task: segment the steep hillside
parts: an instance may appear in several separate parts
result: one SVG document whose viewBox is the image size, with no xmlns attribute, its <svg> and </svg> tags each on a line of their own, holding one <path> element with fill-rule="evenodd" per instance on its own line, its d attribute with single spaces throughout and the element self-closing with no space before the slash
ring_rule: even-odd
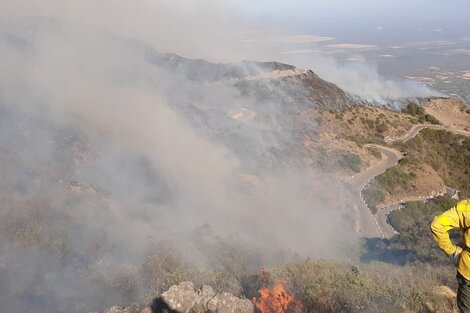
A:
<svg viewBox="0 0 470 313">
<path fill-rule="evenodd" d="M 238 292 L 232 293 L 241 295 L 241 300 L 228 293 L 232 289 L 227 289 L 226 293 L 218 294 L 209 286 L 204 286 L 199 282 L 188 282 L 183 279 L 196 279 L 190 273 L 184 278 L 176 279 L 173 286 L 168 285 L 160 292 L 155 293 L 156 298 L 140 304 L 125 308 L 113 307 L 103 313 L 155 313 L 159 312 L 188 313 L 206 312 L 215 313 L 231 312 L 252 313 L 255 306 L 250 305 L 250 299 L 255 303 L 263 303 L 258 307 L 268 312 L 296 313 L 305 312 L 328 313 L 353 312 L 374 313 L 378 312 L 391 313 L 425 312 L 456 313 L 453 272 L 449 267 L 435 266 L 405 267 L 380 263 L 357 265 L 306 259 L 296 261 L 279 267 L 266 269 L 259 273 L 248 273 L 244 276 L 232 278 L 238 283 Z"/>
<path fill-rule="evenodd" d="M 361 251 L 358 200 L 362 186 L 351 180 L 386 159 L 379 146 L 404 150 L 410 155 L 394 171 L 399 177 L 398 186 L 394 180 L 376 178 L 385 201 L 409 192 L 408 182 L 414 194 L 431 191 L 445 183 L 464 192 L 465 171 L 460 175 L 449 174 L 467 165 L 468 142 L 457 135 L 432 135 L 443 130 L 424 130 L 405 143 L 399 143 L 412 130 L 438 122 L 459 127 L 467 121 L 446 121 L 442 103 L 424 110 L 414 103 L 401 113 L 363 103 L 310 71 L 274 62 L 260 63 L 218 64 L 161 53 L 146 44 L 99 29 L 42 18 L 0 21 L 0 172 L 0 307 L 8 311 L 48 313 L 97 311 L 112 305 L 143 303 L 173 285 L 189 279 L 200 285 L 210 285 L 218 292 L 229 291 L 239 296 L 254 297 L 259 286 L 259 270 L 270 266 L 276 278 L 287 279 L 291 291 L 310 312 L 377 312 L 377 304 L 386 304 L 395 312 L 422 311 L 430 306 L 444 305 L 432 299 L 432 287 L 448 283 L 448 275 L 430 278 L 432 285 L 408 283 L 397 289 L 391 277 L 376 275 L 392 267 L 358 265 Z M 312 261 L 292 262 L 309 258 L 340 260 L 354 265 Z M 403 278 L 413 271 L 393 267 Z M 419 179 L 425 169 L 426 180 Z"/>
<path fill-rule="evenodd" d="M 147 45 L 105 31 L 43 18 L 0 21 L 0 129 L 0 180 L 0 305 L 5 311 L 64 312 L 91 312 L 113 305 L 125 305 L 145 299 L 154 289 L 158 290 L 191 274 L 220 291 L 240 288 L 235 278 L 257 271 L 264 266 L 282 264 L 300 254 L 347 259 L 356 248 L 356 237 L 348 208 L 333 197 L 342 194 L 345 203 L 349 192 L 336 178 L 304 164 L 307 158 L 302 135 L 305 126 L 299 121 L 306 110 L 323 106 L 333 109 L 346 107 L 350 98 L 335 86 L 320 79 L 313 73 L 282 64 L 246 62 L 234 65 L 219 65 L 159 53 Z M 322 240 L 335 234 L 335 245 Z M 312 216 L 313 212 L 328 221 L 327 225 Z"/>
<path fill-rule="evenodd" d="M 437 112 L 435 118 L 442 124 L 419 131 L 405 141 L 397 140 L 390 142 L 390 146 L 404 153 L 405 157 L 397 166 L 388 170 L 384 174 L 377 177 L 376 181 L 370 185 L 370 190 L 382 195 L 383 200 L 382 204 L 398 203 L 404 200 L 415 200 L 428 198 L 445 191 L 445 185 L 460 192 L 460 197 L 465 198 L 470 195 L 466 176 L 470 169 L 469 157 L 470 153 L 469 137 L 470 132 L 466 131 L 470 125 L 470 113 L 463 102 L 453 99 L 446 100 L 442 99 L 436 99 L 426 103 L 423 110 L 429 114 Z"/>
<path fill-rule="evenodd" d="M 304 117 L 304 122 L 311 127 L 305 127 L 304 144 L 310 154 L 312 164 L 319 164 L 325 168 L 335 171 L 340 175 L 346 176 L 372 166 L 381 160 L 381 155 L 373 145 L 389 147 L 402 152 L 405 156 L 398 166 L 391 169 L 384 174 L 378 177 L 372 188 L 377 189 L 377 183 L 385 196 L 384 200 L 388 203 L 400 202 L 400 199 L 416 199 L 438 193 L 447 185 L 462 192 L 463 198 L 468 194 L 465 179 L 460 176 L 470 170 L 466 162 L 469 150 L 467 146 L 469 121 L 470 115 L 466 106 L 461 101 L 454 99 L 435 99 L 424 102 L 423 108 L 416 111 L 409 108 L 419 107 L 412 103 L 400 112 L 394 112 L 381 107 L 357 106 L 340 111 L 311 110 Z M 338 168 L 338 159 L 334 156 L 343 153 L 356 155 L 359 159 L 355 161 L 350 157 L 350 162 Z M 436 116 L 430 114 L 435 112 Z"/>
<path fill-rule="evenodd" d="M 305 127 L 305 143 L 311 153 L 313 162 L 325 168 L 341 172 L 345 175 L 352 174 L 370 166 L 380 160 L 380 154 L 372 147 L 367 144 L 385 144 L 391 138 L 403 136 L 413 126 L 413 118 L 384 108 L 367 106 L 355 106 L 342 111 L 322 110 L 310 110 L 304 117 L 305 123 L 310 126 Z M 346 151 L 360 157 L 358 166 L 355 170 L 346 166 L 338 167 L 331 156 L 339 153 L 342 151 Z"/>
</svg>

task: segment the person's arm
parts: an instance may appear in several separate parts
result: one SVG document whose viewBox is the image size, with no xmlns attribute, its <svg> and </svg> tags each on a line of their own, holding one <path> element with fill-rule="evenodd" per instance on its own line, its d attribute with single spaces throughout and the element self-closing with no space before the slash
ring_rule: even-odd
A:
<svg viewBox="0 0 470 313">
<path fill-rule="evenodd" d="M 433 234 L 434 239 L 440 248 L 448 255 L 452 255 L 460 253 L 461 248 L 454 245 L 450 239 L 448 232 L 452 229 L 460 226 L 459 220 L 459 216 L 457 212 L 456 207 L 454 207 L 435 217 L 435 218 L 431 225 L 431 230 Z"/>
</svg>

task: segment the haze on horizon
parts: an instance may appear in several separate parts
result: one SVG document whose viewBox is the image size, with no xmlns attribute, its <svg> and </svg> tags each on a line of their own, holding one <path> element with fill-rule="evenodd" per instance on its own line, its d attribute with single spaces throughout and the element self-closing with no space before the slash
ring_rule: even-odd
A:
<svg viewBox="0 0 470 313">
<path fill-rule="evenodd" d="M 247 14 L 277 21 L 277 23 L 287 26 L 290 32 L 315 34 L 325 36 L 335 36 L 341 41 L 374 44 L 398 44 L 412 41 L 461 39 L 470 37 L 470 22 L 467 15 L 470 10 L 470 2 L 462 0 L 453 1 L 419 0 L 408 1 L 402 0 L 392 0 L 377 1 L 369 0 L 353 1 L 339 0 L 327 1 L 323 0 L 317 1 L 296 0 L 287 2 L 278 0 L 274 1 L 260 0 L 258 1 L 231 1 Z"/>
<path fill-rule="evenodd" d="M 401 45 L 407 43 L 427 41 L 466 40 L 470 39 L 470 21 L 467 14 L 470 10 L 470 2 L 462 0 L 444 2 L 435 0 L 394 1 L 388 0 L 381 1 L 365 0 L 351 2 L 346 0 L 320 1 L 295 0 L 290 2 L 277 0 L 238 1 L 232 0 L 217 1 L 211 0 L 189 1 L 148 0 L 129 3 L 125 1 L 57 1 L 35 2 L 20 0 L 0 3 L 1 15 L 34 15 L 58 17 L 101 26 L 122 34 L 147 40 L 158 48 L 190 57 L 211 59 L 215 61 L 233 61 L 238 58 L 267 60 L 276 59 L 288 50 L 300 51 L 321 50 L 333 44 L 345 49 L 346 45 L 358 45 L 384 47 Z M 162 41 L 162 32 L 174 35 Z M 215 51 L 204 51 L 204 44 Z M 180 42 L 183 36 L 185 43 Z M 297 36 L 310 36 L 301 38 Z"/>
</svg>

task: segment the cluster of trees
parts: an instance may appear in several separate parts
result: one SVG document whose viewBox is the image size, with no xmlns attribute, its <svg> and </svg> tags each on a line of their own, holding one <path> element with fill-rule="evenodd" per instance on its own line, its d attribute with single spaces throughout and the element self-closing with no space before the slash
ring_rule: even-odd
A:
<svg viewBox="0 0 470 313">
<path fill-rule="evenodd" d="M 391 194 L 397 190 L 397 188 L 408 189 L 411 187 L 412 181 L 416 178 L 416 174 L 412 172 L 407 172 L 401 167 L 396 166 L 386 170 L 386 172 L 376 178 L 376 180 L 385 191 Z"/>
<path fill-rule="evenodd" d="M 425 113 L 424 108 L 413 102 L 411 103 L 410 103 L 404 108 L 400 111 L 403 113 L 409 114 L 415 117 L 416 117 L 415 123 L 416 122 L 423 123 L 428 122 L 432 124 L 439 124 L 439 121 L 433 116 Z"/>
</svg>

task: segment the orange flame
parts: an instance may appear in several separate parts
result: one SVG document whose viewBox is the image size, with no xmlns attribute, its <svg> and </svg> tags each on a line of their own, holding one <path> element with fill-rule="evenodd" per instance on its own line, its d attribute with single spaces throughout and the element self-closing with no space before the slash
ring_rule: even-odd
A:
<svg viewBox="0 0 470 313">
<path fill-rule="evenodd" d="M 293 297 L 287 293 L 284 286 L 286 282 L 278 282 L 272 289 L 264 288 L 259 290 L 260 295 L 259 299 L 253 298 L 252 302 L 261 313 L 284 313 L 292 302 L 293 301 Z"/>
</svg>

